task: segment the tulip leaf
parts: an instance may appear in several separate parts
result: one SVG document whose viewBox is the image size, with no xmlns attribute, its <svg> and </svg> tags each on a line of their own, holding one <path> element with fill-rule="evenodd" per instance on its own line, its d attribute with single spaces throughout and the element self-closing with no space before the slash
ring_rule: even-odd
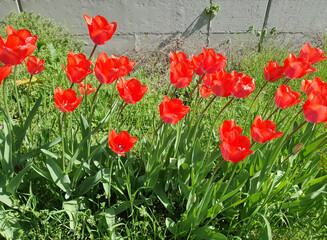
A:
<svg viewBox="0 0 327 240">
<path fill-rule="evenodd" d="M 55 184 L 65 192 L 70 195 L 71 195 L 70 184 L 71 182 L 69 176 L 63 173 L 63 172 L 57 164 L 51 159 L 47 159 L 46 162 L 47 167 L 50 173 L 51 177 Z"/>
<path fill-rule="evenodd" d="M 99 184 L 99 183 L 102 178 L 102 171 L 104 170 L 100 170 L 93 176 L 85 178 L 81 184 L 77 187 L 75 193 L 77 196 L 81 196 L 83 195 L 92 189 L 95 185 Z"/>
<path fill-rule="evenodd" d="M 193 236 L 197 239 L 203 239 L 220 240 L 227 240 L 227 237 L 224 235 L 218 232 L 214 227 L 210 226 L 207 226 L 198 228 L 194 231 Z"/>
<path fill-rule="evenodd" d="M 173 213 L 172 207 L 170 202 L 169 201 L 168 197 L 162 188 L 158 183 L 154 188 L 153 191 L 157 196 L 162 203 L 168 211 L 168 212 Z"/>
<path fill-rule="evenodd" d="M 1 160 L 1 164 L 3 172 L 8 175 L 13 172 L 12 153 L 12 136 L 8 125 L 6 120 L 5 119 L 3 123 L 4 127 L 4 138 L 5 136 L 4 143 L 4 148 L 3 159 Z"/>
<path fill-rule="evenodd" d="M 7 192 L 14 194 L 16 190 L 22 181 L 25 174 L 29 169 L 31 167 L 32 163 L 29 163 L 29 164 L 25 166 L 25 168 L 18 173 L 15 177 L 11 179 L 9 183 L 7 184 L 6 189 Z"/>
</svg>

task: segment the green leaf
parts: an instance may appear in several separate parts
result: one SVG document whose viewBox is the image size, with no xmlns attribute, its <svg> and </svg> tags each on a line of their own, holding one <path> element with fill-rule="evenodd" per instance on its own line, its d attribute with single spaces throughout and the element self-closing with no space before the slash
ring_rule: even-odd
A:
<svg viewBox="0 0 327 240">
<path fill-rule="evenodd" d="M 99 184 L 99 183 L 102 178 L 102 171 L 104 170 L 100 170 L 93 176 L 85 178 L 83 182 L 76 188 L 76 192 L 75 192 L 77 196 L 81 196 L 83 195 L 92 189 L 95 185 Z"/>
<path fill-rule="evenodd" d="M 68 175 L 64 174 L 60 167 L 51 159 L 47 159 L 46 164 L 52 179 L 57 186 L 59 187 L 70 196 L 71 195 L 70 184 L 71 183 L 70 179 Z"/>
<path fill-rule="evenodd" d="M 168 212 L 173 213 L 172 207 L 166 194 L 160 185 L 157 184 L 154 188 L 153 191 L 157 196 L 162 203 L 168 211 Z"/>
<path fill-rule="evenodd" d="M 4 203 L 5 204 L 9 207 L 12 207 L 12 201 L 8 194 L 3 191 L 3 188 L 0 188 L 0 202 Z"/>
<path fill-rule="evenodd" d="M 261 215 L 264 220 L 265 224 L 265 228 L 262 232 L 261 234 L 261 238 L 259 239 L 266 240 L 272 240 L 272 232 L 270 224 L 266 217 L 263 215 Z"/>
<path fill-rule="evenodd" d="M 4 152 L 3 157 L 4 157 L 1 161 L 2 168 L 3 172 L 7 175 L 9 175 L 13 172 L 12 153 L 12 136 L 6 120 L 5 119 L 3 123 L 4 127 L 4 137 L 5 135 L 4 144 Z"/>
<path fill-rule="evenodd" d="M 25 174 L 29 169 L 31 167 L 32 163 L 29 163 L 25 168 L 18 173 L 14 178 L 12 178 L 6 187 L 6 191 L 10 193 L 14 194 L 16 190 L 22 181 Z"/>
<path fill-rule="evenodd" d="M 197 239 L 203 239 L 220 240 L 227 240 L 227 237 L 224 235 L 218 232 L 214 227 L 210 226 L 207 226 L 205 227 L 198 228 L 194 231 L 193 236 Z"/>
</svg>

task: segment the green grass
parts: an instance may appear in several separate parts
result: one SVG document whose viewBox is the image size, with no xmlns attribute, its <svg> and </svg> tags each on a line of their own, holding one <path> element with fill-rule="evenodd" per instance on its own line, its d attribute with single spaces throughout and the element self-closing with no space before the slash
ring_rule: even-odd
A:
<svg viewBox="0 0 327 240">
<path fill-rule="evenodd" d="M 101 184 L 96 185 L 79 200 L 80 209 L 67 214 L 70 205 L 65 198 L 65 194 L 56 184 L 41 177 L 34 171 L 29 171 L 25 177 L 17 192 L 12 198 L 14 203 L 11 209 L 2 204 L 0 212 L 7 217 L 2 220 L 0 230 L 9 232 L 16 227 L 14 239 L 111 239 L 120 235 L 125 239 L 171 239 L 175 237 L 167 227 L 166 221 L 168 217 L 176 222 L 187 217 L 185 207 L 189 200 L 178 190 L 176 183 L 183 171 L 172 167 L 174 159 L 170 158 L 171 163 L 163 162 L 163 171 L 157 181 L 166 181 L 165 190 L 173 211 L 169 211 L 156 196 L 146 189 L 138 189 L 138 181 L 142 181 L 145 170 L 139 166 L 151 155 L 143 156 L 146 139 L 152 139 L 152 134 L 160 123 L 159 107 L 169 83 L 169 65 L 168 54 L 164 60 L 154 55 L 146 64 L 138 58 L 135 68 L 127 78 L 138 78 L 142 84 L 148 85 L 149 89 L 142 101 L 134 105 L 128 105 L 117 120 L 117 109 L 109 120 L 92 139 L 93 144 L 103 145 L 103 150 L 96 155 L 93 165 L 102 164 L 109 167 L 110 151 L 107 143 L 107 135 L 114 127 L 117 131 L 128 130 L 132 136 L 136 136 L 139 140 L 129 157 L 115 167 L 114 183 L 112 187 L 113 197 L 108 200 Z M 46 66 L 44 72 L 37 76 L 38 81 L 32 85 L 31 106 L 41 96 L 42 103 L 20 151 L 27 153 L 32 149 L 36 149 L 59 137 L 58 122 L 62 115 L 54 106 L 53 96 L 54 90 L 58 85 L 67 90 L 70 84 L 61 65 L 66 65 L 67 53 L 71 50 L 81 53 L 83 44 L 70 34 L 70 30 L 47 19 L 31 13 L 11 14 L 0 23 L 0 35 L 5 38 L 5 26 L 9 25 L 17 29 L 26 28 L 39 36 L 38 47 L 34 54 L 46 60 Z M 279 201 L 277 192 L 271 197 L 271 201 L 260 210 L 269 220 L 274 239 L 312 239 L 318 236 L 326 237 L 326 197 L 322 197 L 321 208 L 311 210 L 310 214 L 304 215 L 282 207 L 283 203 L 291 202 L 295 190 L 286 193 L 283 199 Z M 249 136 L 249 124 L 257 114 L 261 114 L 266 107 L 263 103 L 267 103 L 273 96 L 280 82 L 268 85 L 250 110 L 249 104 L 254 97 L 254 93 L 247 100 L 237 99 L 221 116 L 210 141 L 212 120 L 228 100 L 220 98 L 211 105 L 203 120 L 202 142 L 198 142 L 203 150 L 208 144 L 211 151 L 217 146 L 219 139 L 218 128 L 224 119 L 236 118 L 237 124 L 244 128 L 245 134 Z M 227 71 L 235 70 L 247 74 L 256 79 L 257 90 L 264 84 L 263 69 L 270 59 L 282 63 L 290 51 L 298 52 L 300 48 L 292 49 L 283 43 L 272 41 L 265 44 L 264 52 L 257 53 L 255 48 L 246 48 L 226 54 L 228 59 Z M 261 239 L 267 229 L 262 217 L 255 215 L 247 221 L 241 222 L 242 209 L 235 207 L 221 213 L 213 219 L 206 219 L 201 226 L 209 223 L 231 239 Z M 66 116 L 67 125 L 65 150 L 72 156 L 81 137 L 79 119 L 81 114 L 85 115 L 83 103 L 75 112 Z M 92 128 L 99 124 L 111 106 L 109 101 L 113 85 L 104 85 L 99 92 L 96 110 L 93 117 Z M 18 125 L 17 100 L 13 91 L 13 75 L 9 76 L 8 80 L 10 114 Z M 307 76 L 309 80 L 316 76 L 325 77 L 327 72 L 327 61 L 315 65 L 319 70 Z M 32 158 L 33 164 L 42 169 L 46 169 L 47 155 L 42 153 Z M 285 110 L 272 118 L 278 120 L 291 115 L 294 116 L 299 110 L 300 106 Z M 26 109 L 28 85 L 21 85 L 18 90 L 22 100 L 22 108 Z M 291 151 L 291 147 L 301 139 L 301 133 L 297 133 L 294 142 L 290 143 L 288 149 L 283 149 L 281 155 L 285 158 Z M 23 64 L 18 67 L 17 79 L 27 79 L 28 75 Z M 186 101 L 192 86 L 186 89 L 178 90 L 176 95 Z M 290 86 L 295 90 L 300 91 L 300 80 L 292 80 Z M 136 201 L 131 204 L 131 199 L 128 195 L 128 186 L 134 191 Z M 93 74 L 87 80 L 93 87 L 99 84 Z M 314 154 L 309 158 L 314 170 L 318 165 L 313 163 L 320 157 Z M 60 155 L 61 151 L 61 144 L 57 144 L 50 151 Z M 323 38 L 322 51 L 327 52 L 327 38 Z M 267 149 L 272 149 L 277 140 L 263 146 Z M 118 106 L 122 101 L 115 90 L 113 99 L 118 99 Z M 210 98 L 201 103 L 199 113 L 210 100 Z M 325 132 L 325 126 L 319 126 L 317 134 Z M 268 115 L 275 107 L 272 103 L 267 110 Z M 307 166 L 299 158 L 295 158 L 302 167 Z M 227 169 L 225 165 L 219 173 L 220 178 Z M 124 203 L 129 203 L 132 207 L 120 208 Z M 316 177 L 323 177 L 326 172 L 320 171 Z M 115 207 L 117 212 L 113 214 L 107 210 Z M 280 129 L 285 128 L 286 123 L 281 121 Z M 249 164 L 244 164 L 238 171 L 244 170 Z M 5 117 L 0 114 L 0 125 Z M 187 239 L 185 235 L 175 238 Z M 124 175 L 124 166 L 129 174 Z M 258 155 L 254 160 L 261 162 Z M 216 158 L 213 167 L 219 163 Z M 203 186 L 209 180 L 204 178 Z M 306 185 L 305 180 L 298 185 Z M 186 119 L 190 122 L 191 113 Z M 92 165 L 91 172 L 97 169 Z M 22 119 L 28 114 L 26 110 Z M 292 169 L 288 167 L 285 174 Z M 203 197 L 201 190 L 198 196 Z M 195 108 L 193 103 L 192 109 L 193 113 Z"/>
</svg>

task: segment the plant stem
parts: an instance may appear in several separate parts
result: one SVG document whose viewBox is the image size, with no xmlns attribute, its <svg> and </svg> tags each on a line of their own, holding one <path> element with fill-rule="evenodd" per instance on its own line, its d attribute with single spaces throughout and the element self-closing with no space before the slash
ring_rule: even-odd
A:
<svg viewBox="0 0 327 240">
<path fill-rule="evenodd" d="M 268 120 L 279 110 L 278 106 L 267 118 L 266 120 Z"/>
<path fill-rule="evenodd" d="M 202 112 L 200 116 L 202 116 L 208 108 L 216 98 L 218 96 L 215 95 L 210 101 Z"/>
<path fill-rule="evenodd" d="M 256 100 L 259 95 L 268 83 L 268 81 L 266 81 L 264 85 L 261 87 L 259 91 L 256 95 L 253 101 L 252 100 L 251 108 L 252 106 Z"/>
<path fill-rule="evenodd" d="M 98 45 L 96 44 L 95 44 L 89 57 L 89 61 L 91 59 Z"/>
<path fill-rule="evenodd" d="M 28 100 L 30 98 L 31 92 L 31 81 L 33 76 L 31 73 L 29 81 L 28 94 Z"/>
<path fill-rule="evenodd" d="M 65 148 L 64 135 L 65 125 L 64 127 L 65 123 L 64 125 L 65 121 L 65 113 L 63 113 L 63 115 L 61 119 L 61 135 L 62 151 L 62 165 L 64 173 L 65 171 Z"/>
<path fill-rule="evenodd" d="M 18 90 L 16 82 L 16 77 L 17 65 L 15 65 L 14 70 L 14 85 L 16 98 L 18 106 L 19 115 L 19 119 L 22 120 L 23 115 L 22 114 L 20 104 L 20 99 L 18 94 Z"/>
<path fill-rule="evenodd" d="M 287 136 L 287 138 L 283 141 L 285 142 L 297 131 L 304 125 L 308 122 L 305 120 L 294 130 L 293 131 L 293 132 Z"/>
<path fill-rule="evenodd" d="M 100 83 L 96 90 L 95 94 L 94 94 L 91 104 L 93 109 L 93 104 L 95 100 L 99 90 L 101 87 L 103 83 Z"/>
<path fill-rule="evenodd" d="M 187 106 L 195 90 L 198 86 L 202 80 L 205 75 L 204 73 L 200 78 L 199 76 L 199 79 L 196 85 L 191 92 L 187 101 L 187 105 L 186 103 Z"/>
<path fill-rule="evenodd" d="M 172 84 L 171 81 L 168 87 L 165 95 L 168 95 L 170 88 Z"/>
<path fill-rule="evenodd" d="M 217 122 L 218 118 L 221 114 L 231 103 L 235 98 L 236 97 L 232 97 L 220 111 L 217 115 L 215 119 L 214 124 Z"/>
<path fill-rule="evenodd" d="M 155 137 L 160 128 L 163 126 L 164 122 L 162 120 L 162 122 L 156 130 L 154 134 L 153 133 L 153 137 Z"/>
<path fill-rule="evenodd" d="M 4 102 L 6 113 L 8 117 L 8 118 L 12 118 L 10 116 L 7 100 L 7 90 L 6 86 L 7 78 L 3 80 L 3 90 Z M 9 123 L 11 124 L 11 122 L 9 119 Z"/>
<path fill-rule="evenodd" d="M 171 96 L 171 99 L 174 97 L 177 90 L 177 87 L 175 87 L 175 89 Z"/>
<path fill-rule="evenodd" d="M 127 105 L 127 103 L 123 101 L 122 106 L 119 111 L 117 115 L 117 120 L 119 118 L 122 112 Z"/>
<path fill-rule="evenodd" d="M 218 141 L 218 146 L 217 144 L 216 148 L 212 151 L 210 156 L 212 156 L 215 151 L 219 148 L 220 144 L 219 143 L 221 141 Z"/>
<path fill-rule="evenodd" d="M 69 88 L 70 89 L 72 89 L 74 85 L 74 82 L 72 82 Z"/>
</svg>

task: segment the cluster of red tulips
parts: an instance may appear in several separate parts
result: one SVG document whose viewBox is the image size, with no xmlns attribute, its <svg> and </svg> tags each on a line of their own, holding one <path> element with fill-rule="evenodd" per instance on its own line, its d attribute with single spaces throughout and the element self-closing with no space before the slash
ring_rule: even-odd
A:
<svg viewBox="0 0 327 240">
<path fill-rule="evenodd" d="M 57 87 L 54 94 L 55 107 L 65 113 L 73 112 L 85 97 L 95 91 L 92 105 L 102 84 L 111 84 L 117 80 L 116 85 L 120 96 L 126 104 L 135 104 L 141 100 L 148 89 L 146 85 L 141 85 L 140 81 L 136 79 L 127 80 L 123 78 L 132 71 L 135 63 L 124 56 L 119 58 L 114 55 L 108 57 L 105 52 L 100 53 L 92 70 L 92 56 L 97 46 L 102 45 L 112 38 L 117 26 L 115 22 L 110 23 L 102 16 L 91 17 L 84 15 L 91 38 L 95 45 L 89 59 L 82 53 L 75 54 L 69 51 L 67 58 L 67 66 L 62 66 L 72 86 L 67 90 Z M 203 52 L 190 58 L 183 52 L 170 52 L 170 76 L 171 84 L 176 88 L 171 98 L 174 97 L 177 88 L 185 88 L 189 86 L 194 76 L 198 75 L 198 81 L 189 96 L 188 104 L 194 91 L 198 88 L 202 98 L 213 97 L 202 113 L 209 107 L 216 97 L 231 97 L 230 101 L 222 108 L 217 117 L 235 99 L 248 97 L 255 89 L 255 80 L 246 74 L 234 71 L 227 73 L 225 68 L 227 61 L 225 56 L 210 49 L 203 48 Z M 284 62 L 284 66 L 280 66 L 277 62 L 270 61 L 268 66 L 264 68 L 264 75 L 266 82 L 255 97 L 254 101 L 268 82 L 274 82 L 285 77 L 286 79 L 277 90 L 275 97 L 276 110 L 265 121 L 260 114 L 255 119 L 251 128 L 251 137 L 256 142 L 263 143 L 280 137 L 284 134 L 275 130 L 275 123 L 268 119 L 279 109 L 285 109 L 301 102 L 300 93 L 292 91 L 288 84 L 291 79 L 298 79 L 316 70 L 312 65 L 327 58 L 320 49 L 312 48 L 307 42 L 301 50 L 298 58 L 291 52 Z M 0 82 L 10 74 L 12 66 L 22 63 L 36 48 L 37 35 L 33 36 L 28 30 L 24 29 L 17 31 L 8 25 L 7 30 L 8 37 L 6 44 L 0 36 L 0 61 L 4 64 L 0 69 Z M 252 154 L 250 138 L 242 135 L 242 128 L 236 125 L 235 120 L 224 121 L 219 130 L 221 143 L 220 147 L 223 158 L 228 161 L 236 162 L 244 160 L 247 155 Z M 327 83 L 316 77 L 312 81 L 304 79 L 300 89 L 307 94 L 307 99 L 303 106 L 303 113 L 307 121 L 314 123 L 327 122 Z M 171 99 L 166 95 L 159 106 L 160 116 L 164 123 L 177 124 L 190 110 L 189 106 L 183 105 L 183 101 L 177 98 Z M 137 140 L 136 136 L 132 138 L 127 131 L 123 131 L 119 134 L 113 129 L 108 138 L 109 145 L 114 152 L 121 155 L 129 151 Z M 44 60 L 30 56 L 26 63 L 28 71 L 31 75 L 40 73 L 44 68 Z M 97 89 L 93 88 L 88 82 L 81 82 L 94 72 L 99 82 Z M 76 92 L 72 89 L 75 84 L 79 84 L 79 93 L 84 96 L 78 97 Z"/>
</svg>

